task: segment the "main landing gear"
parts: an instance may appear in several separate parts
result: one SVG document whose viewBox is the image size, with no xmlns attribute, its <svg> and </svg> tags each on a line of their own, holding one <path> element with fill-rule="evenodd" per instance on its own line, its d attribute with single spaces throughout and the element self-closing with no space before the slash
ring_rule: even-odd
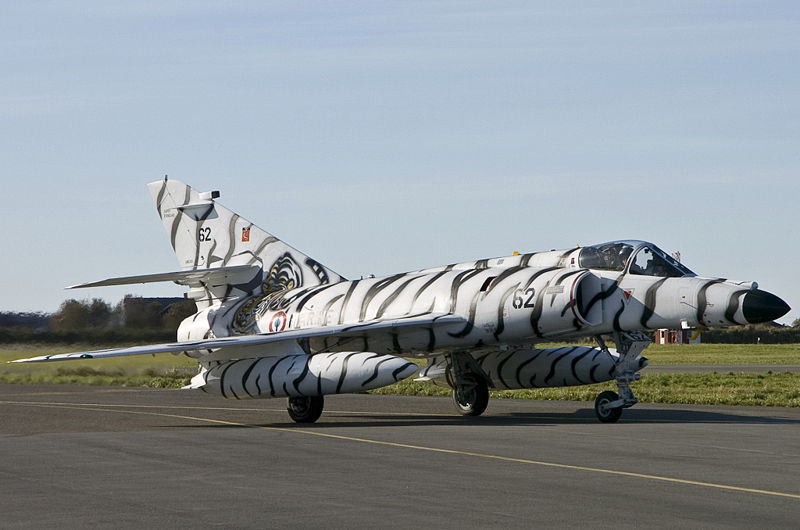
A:
<svg viewBox="0 0 800 530">
<path fill-rule="evenodd" d="M 630 387 L 630 383 L 640 380 L 640 376 L 637 372 L 648 365 L 648 360 L 641 356 L 641 352 L 652 342 L 644 332 L 614 332 L 614 339 L 617 346 L 618 359 L 615 366 L 614 373 L 618 388 L 619 394 L 612 391 L 605 391 L 599 394 L 595 401 L 595 412 L 599 421 L 605 423 L 612 423 L 618 421 L 622 413 L 622 409 L 635 405 L 638 401 Z M 603 351 L 609 350 L 599 335 L 596 339 Z"/>
<path fill-rule="evenodd" d="M 453 401 L 459 413 L 465 416 L 479 416 L 486 410 L 489 398 L 488 378 L 479 367 L 471 355 L 464 353 L 457 353 L 446 356 L 447 362 L 446 380 L 453 389 Z"/>
<path fill-rule="evenodd" d="M 324 396 L 304 396 L 302 397 L 288 397 L 287 411 L 292 420 L 298 423 L 314 423 L 321 416 L 324 406 Z"/>
<path fill-rule="evenodd" d="M 473 382 L 465 382 L 454 387 L 453 392 L 453 399 L 456 407 L 459 413 L 465 416 L 479 416 L 486 410 L 489 398 L 488 385 L 484 380 L 475 378 Z"/>
</svg>

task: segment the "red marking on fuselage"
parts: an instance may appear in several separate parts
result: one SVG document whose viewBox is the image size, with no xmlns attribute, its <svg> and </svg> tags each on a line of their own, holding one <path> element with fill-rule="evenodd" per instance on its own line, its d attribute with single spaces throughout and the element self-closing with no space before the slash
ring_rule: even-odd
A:
<svg viewBox="0 0 800 530">
<path fill-rule="evenodd" d="M 287 322 L 287 316 L 285 312 L 281 311 L 273 315 L 270 321 L 268 328 L 270 332 L 277 332 L 282 331 L 285 329 Z"/>
</svg>

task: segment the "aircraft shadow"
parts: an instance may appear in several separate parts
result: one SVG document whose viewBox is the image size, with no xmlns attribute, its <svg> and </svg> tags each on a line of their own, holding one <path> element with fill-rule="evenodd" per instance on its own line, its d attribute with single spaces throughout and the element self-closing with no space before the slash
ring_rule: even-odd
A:
<svg viewBox="0 0 800 530">
<path fill-rule="evenodd" d="M 357 428 L 378 427 L 447 426 L 483 427 L 589 424 L 603 425 L 596 419 L 593 409 L 587 408 L 570 413 L 557 412 L 509 413 L 493 415 L 489 412 L 482 416 L 474 417 L 452 416 L 417 414 L 382 414 L 378 413 L 362 414 L 330 412 L 324 414 L 315 424 L 298 424 L 290 421 L 271 423 L 257 423 L 241 425 L 193 425 L 185 427 L 229 429 L 269 427 L 315 429 L 321 429 L 349 427 Z M 780 418 L 765 416 L 737 414 L 723 412 L 665 409 L 631 409 L 624 412 L 618 424 L 681 424 L 704 423 L 729 424 L 778 424 L 800 425 L 800 419 Z"/>
<path fill-rule="evenodd" d="M 359 415 L 357 419 L 349 420 L 343 415 L 334 421 L 334 412 L 327 421 L 324 414 L 314 426 L 319 428 L 387 426 L 444 425 L 479 427 L 592 424 L 602 425 L 596 418 L 592 408 L 578 410 L 572 413 L 555 412 L 551 413 L 510 413 L 493 415 L 489 412 L 479 417 L 465 417 L 454 415 L 451 419 L 440 415 L 432 416 L 409 415 L 405 416 L 375 414 L 371 415 Z M 746 424 L 793 424 L 800 425 L 800 420 L 762 416 L 741 415 L 706 411 L 692 411 L 667 409 L 655 410 L 625 410 L 619 424 L 648 423 L 646 424 L 665 423 L 683 424 L 690 423 Z M 297 427 L 297 423 L 280 423 L 281 426 Z M 279 424 L 269 424 L 275 427 Z"/>
</svg>

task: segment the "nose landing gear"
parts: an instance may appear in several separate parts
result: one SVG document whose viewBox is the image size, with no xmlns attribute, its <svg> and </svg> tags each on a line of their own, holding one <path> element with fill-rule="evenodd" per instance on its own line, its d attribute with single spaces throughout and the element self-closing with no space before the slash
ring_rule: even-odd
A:
<svg viewBox="0 0 800 530">
<path fill-rule="evenodd" d="M 617 346 L 618 359 L 615 366 L 614 373 L 618 388 L 619 394 L 609 391 L 605 391 L 599 394 L 595 401 L 595 412 L 598 420 L 604 423 L 612 423 L 618 421 L 622 413 L 622 409 L 635 405 L 638 401 L 630 387 L 630 383 L 640 380 L 640 376 L 637 372 L 649 364 L 647 359 L 641 356 L 641 352 L 652 343 L 647 334 L 642 332 L 616 332 L 613 337 Z M 596 337 L 601 348 L 607 352 L 608 349 L 600 336 Z"/>
<path fill-rule="evenodd" d="M 604 391 L 597 396 L 594 407 L 596 415 L 599 421 L 605 423 L 614 423 L 620 419 L 622 412 L 622 407 L 611 407 L 610 404 L 618 401 L 619 397 L 614 391 Z"/>
</svg>

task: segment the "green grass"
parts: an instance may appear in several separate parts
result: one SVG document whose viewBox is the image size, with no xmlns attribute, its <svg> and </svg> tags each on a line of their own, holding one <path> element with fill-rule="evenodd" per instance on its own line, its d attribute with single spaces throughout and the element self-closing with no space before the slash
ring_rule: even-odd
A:
<svg viewBox="0 0 800 530">
<path fill-rule="evenodd" d="M 800 407 L 800 373 L 714 373 L 697 374 L 658 374 L 642 375 L 641 380 L 630 385 L 640 402 L 687 404 Z M 490 391 L 491 398 L 555 400 L 593 401 L 599 393 L 605 390 L 616 390 L 616 384 L 612 381 L 604 383 L 575 387 Z M 390 386 L 371 391 L 375 394 L 450 396 L 452 391 L 446 387 L 406 380 Z"/>
<path fill-rule="evenodd" d="M 772 372 L 769 365 L 800 364 L 800 345 L 704 345 L 687 345 L 651 346 L 644 354 L 655 364 L 764 364 L 764 373 L 648 374 L 645 370 L 640 381 L 631 385 L 641 402 L 666 403 L 800 407 L 800 374 Z M 46 363 L 6 364 L 7 360 L 71 351 L 102 349 L 98 346 L 2 345 L 0 349 L 0 383 L 56 383 L 177 388 L 184 386 L 197 371 L 197 363 L 190 358 L 166 354 Z M 539 399 L 592 401 L 601 390 L 615 389 L 614 381 L 601 384 L 577 387 L 496 391 L 491 392 L 493 398 Z M 408 380 L 376 390 L 371 393 L 425 396 L 450 396 L 450 388 Z"/>
<path fill-rule="evenodd" d="M 6 364 L 10 360 L 65 352 L 97 350 L 104 348 L 96 345 L 15 345 L 0 345 L 0 383 L 49 384 L 80 384 L 99 385 L 144 386 L 162 388 L 176 388 L 188 384 L 190 378 L 197 373 L 197 362 L 185 356 L 176 356 L 168 354 L 135 356 L 90 360 L 76 360 L 42 363 Z"/>
<path fill-rule="evenodd" d="M 680 364 L 784 364 L 800 364 L 800 344 L 774 344 L 770 345 L 740 344 L 698 344 L 696 345 L 652 345 L 645 350 L 644 356 L 648 358 L 653 365 Z"/>
</svg>

